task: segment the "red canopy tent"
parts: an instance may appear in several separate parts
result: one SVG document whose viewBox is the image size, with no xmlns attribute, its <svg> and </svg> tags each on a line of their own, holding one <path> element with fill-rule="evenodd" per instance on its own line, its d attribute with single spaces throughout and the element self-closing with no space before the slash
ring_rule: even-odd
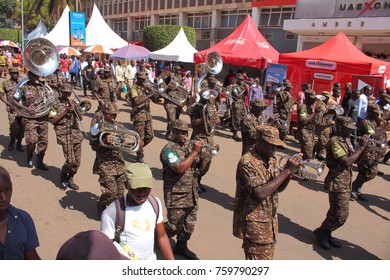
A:
<svg viewBox="0 0 390 280">
<path fill-rule="evenodd" d="M 265 67 L 264 59 L 270 63 L 277 63 L 278 61 L 279 54 L 265 39 L 258 30 L 251 17 L 248 15 L 239 27 L 223 40 L 210 48 L 196 53 L 194 55 L 194 60 L 196 64 L 203 63 L 208 52 L 215 51 L 220 54 L 224 63 L 233 65 L 246 66 L 257 68 Z"/>
<path fill-rule="evenodd" d="M 300 67 L 326 70 L 334 72 L 345 72 L 354 74 L 371 75 L 382 75 L 385 73 L 390 74 L 390 63 L 375 59 L 367 56 L 362 52 L 348 39 L 344 33 L 340 32 L 334 37 L 321 45 L 311 49 L 299 52 L 280 54 L 279 59 L 279 63 L 286 64 L 291 68 Z"/>
</svg>

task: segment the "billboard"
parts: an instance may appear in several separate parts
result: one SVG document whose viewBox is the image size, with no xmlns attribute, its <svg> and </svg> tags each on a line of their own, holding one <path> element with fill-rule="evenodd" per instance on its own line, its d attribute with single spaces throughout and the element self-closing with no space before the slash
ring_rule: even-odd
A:
<svg viewBox="0 0 390 280">
<path fill-rule="evenodd" d="M 70 35 L 70 46 L 74 47 L 81 46 L 86 46 L 86 17 L 85 12 L 74 12 L 70 11 L 69 14 L 69 21 L 70 27 L 69 25 Z"/>
</svg>

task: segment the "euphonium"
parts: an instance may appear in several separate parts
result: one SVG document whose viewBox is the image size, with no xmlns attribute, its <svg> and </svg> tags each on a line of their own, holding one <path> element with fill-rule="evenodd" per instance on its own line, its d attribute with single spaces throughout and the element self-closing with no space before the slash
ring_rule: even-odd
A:
<svg viewBox="0 0 390 280">
<path fill-rule="evenodd" d="M 126 128 L 122 126 L 108 122 L 103 119 L 97 122 L 91 126 L 91 135 L 97 136 L 100 132 L 99 141 L 102 146 L 107 148 L 120 150 L 127 153 L 136 152 L 139 150 L 139 145 L 140 137 L 138 133 L 132 130 Z M 112 143 L 107 143 L 106 136 L 111 136 Z"/>
<path fill-rule="evenodd" d="M 315 179 L 323 173 L 325 169 L 325 162 L 318 163 L 318 164 L 308 161 L 302 160 L 300 165 L 294 173 L 293 173 L 295 177 L 302 179 L 304 178 L 309 179 Z M 279 165 L 279 169 L 283 170 L 285 165 L 287 161 L 291 156 L 286 155 L 284 156 L 280 156 L 278 164 Z M 316 173 L 310 172 L 308 170 L 308 166 L 316 171 Z"/>
<path fill-rule="evenodd" d="M 186 103 L 188 97 L 189 91 L 177 82 L 175 80 L 172 73 L 168 71 L 165 71 L 159 75 L 157 79 L 157 83 L 159 94 L 162 98 L 166 99 L 177 105 L 181 107 Z M 168 95 L 166 92 L 169 89 L 178 90 L 180 93 L 177 99 Z"/>
<path fill-rule="evenodd" d="M 55 72 L 58 66 L 59 57 L 55 46 L 48 40 L 44 38 L 35 38 L 28 42 L 29 43 L 25 46 L 24 55 L 24 61 L 31 72 L 38 76 L 47 76 Z M 41 97 L 28 107 L 35 111 L 35 115 L 30 115 L 27 111 L 14 106 L 15 111 L 22 116 L 28 118 L 38 118 L 48 114 L 51 106 L 55 99 L 53 90 L 47 85 L 43 83 L 39 83 L 45 90 L 41 93 Z M 22 87 L 29 81 L 28 77 L 19 82 L 14 91 L 14 96 L 19 98 L 22 91 Z"/>
</svg>

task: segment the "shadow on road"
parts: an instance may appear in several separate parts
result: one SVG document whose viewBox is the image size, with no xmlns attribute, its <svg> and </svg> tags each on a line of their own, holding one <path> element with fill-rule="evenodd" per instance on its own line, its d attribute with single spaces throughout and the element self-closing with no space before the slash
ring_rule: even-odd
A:
<svg viewBox="0 0 390 280">
<path fill-rule="evenodd" d="M 206 187 L 207 191 L 200 194 L 199 197 L 200 199 L 204 199 L 221 206 L 222 207 L 228 210 L 233 211 L 234 207 L 234 198 L 227 194 L 207 185 L 203 184 Z"/>
<path fill-rule="evenodd" d="M 330 260 L 337 258 L 344 260 L 379 260 L 379 258 L 358 245 L 349 242 L 345 240 L 340 240 L 343 248 L 332 248 L 329 250 L 325 250 L 318 246 L 316 242 L 316 239 L 313 233 L 313 230 L 305 228 L 298 224 L 294 222 L 289 218 L 281 214 L 278 214 L 279 220 L 279 232 L 287 234 L 304 243 L 309 244 L 313 244 L 313 250 L 315 251 L 325 259 Z M 337 238 L 337 233 L 332 235 Z"/>
<path fill-rule="evenodd" d="M 100 217 L 98 214 L 96 204 L 100 197 L 90 192 L 83 192 L 70 190 L 65 192 L 65 196 L 59 200 L 59 203 L 63 209 L 66 209 L 78 211 L 84 214 L 87 218 L 95 220 L 100 222 Z"/>
<path fill-rule="evenodd" d="M 374 207 L 377 207 L 387 212 L 390 212 L 390 200 L 384 197 L 379 196 L 370 194 L 363 193 L 370 200 L 368 201 L 355 201 L 350 203 L 358 203 L 368 211 L 378 216 L 387 221 L 390 221 L 390 219 L 376 211 Z"/>
<path fill-rule="evenodd" d="M 39 176 L 43 178 L 48 181 L 50 181 L 54 184 L 53 185 L 57 187 L 59 185 L 61 169 L 55 166 L 48 165 L 49 169 L 48 171 L 41 170 L 36 168 L 35 166 L 36 162 L 36 155 L 35 157 L 34 166 L 31 170 L 31 174 L 35 176 Z"/>
<path fill-rule="evenodd" d="M 155 167 L 153 167 L 149 168 L 151 169 L 154 179 L 157 180 L 162 181 L 163 179 L 163 170 Z"/>
</svg>

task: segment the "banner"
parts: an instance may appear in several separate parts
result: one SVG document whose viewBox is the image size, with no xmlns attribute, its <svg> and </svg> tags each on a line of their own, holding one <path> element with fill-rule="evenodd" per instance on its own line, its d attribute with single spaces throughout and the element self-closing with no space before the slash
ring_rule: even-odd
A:
<svg viewBox="0 0 390 280">
<path fill-rule="evenodd" d="M 70 27 L 69 25 L 70 35 L 70 46 L 74 47 L 81 46 L 86 46 L 86 17 L 85 12 L 74 12 L 70 11 L 69 14 L 69 21 Z"/>
<path fill-rule="evenodd" d="M 272 63 L 267 66 L 265 77 L 265 81 L 266 89 L 265 89 L 267 97 L 272 98 L 273 98 L 275 91 L 275 89 L 283 85 L 283 80 L 286 79 L 287 69 L 287 65 L 283 64 L 272 64 Z"/>
</svg>

